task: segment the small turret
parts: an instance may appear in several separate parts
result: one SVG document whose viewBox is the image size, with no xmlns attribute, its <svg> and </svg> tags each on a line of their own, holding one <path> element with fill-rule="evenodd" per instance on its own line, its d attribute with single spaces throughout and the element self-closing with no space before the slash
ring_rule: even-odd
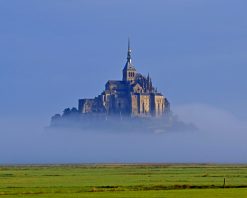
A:
<svg viewBox="0 0 247 198">
<path fill-rule="evenodd" d="M 147 84 L 146 89 L 148 92 L 152 92 L 153 91 L 152 82 L 151 78 L 150 77 L 148 72 L 147 80 Z"/>
<path fill-rule="evenodd" d="M 149 91 L 152 92 L 153 91 L 152 80 L 153 79 L 149 78 Z"/>
</svg>

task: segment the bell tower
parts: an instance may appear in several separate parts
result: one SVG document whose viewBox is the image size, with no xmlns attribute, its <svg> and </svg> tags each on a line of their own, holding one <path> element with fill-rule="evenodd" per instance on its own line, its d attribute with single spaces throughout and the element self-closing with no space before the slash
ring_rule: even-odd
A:
<svg viewBox="0 0 247 198">
<path fill-rule="evenodd" d="M 123 70 L 123 81 L 127 81 L 131 83 L 134 82 L 136 74 L 136 70 L 133 64 L 132 65 L 131 54 L 130 41 L 128 38 L 128 48 L 127 57 L 127 61 Z"/>
</svg>

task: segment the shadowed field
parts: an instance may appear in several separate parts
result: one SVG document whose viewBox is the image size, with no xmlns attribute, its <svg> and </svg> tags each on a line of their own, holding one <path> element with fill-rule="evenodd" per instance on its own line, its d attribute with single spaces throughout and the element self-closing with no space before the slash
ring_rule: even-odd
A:
<svg viewBox="0 0 247 198">
<path fill-rule="evenodd" d="M 168 164 L 91 164 L 86 165 L 64 165 L 8 166 L 0 166 L 0 196 L 3 197 L 79 197 L 200 197 L 247 197 L 247 166 L 243 165 L 214 165 L 184 164 L 185 165 Z"/>
</svg>

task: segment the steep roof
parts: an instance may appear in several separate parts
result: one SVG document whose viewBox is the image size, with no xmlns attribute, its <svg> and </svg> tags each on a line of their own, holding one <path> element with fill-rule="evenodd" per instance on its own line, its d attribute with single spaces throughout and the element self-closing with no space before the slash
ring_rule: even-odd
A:
<svg viewBox="0 0 247 198">
<path fill-rule="evenodd" d="M 127 57 L 127 61 L 125 65 L 124 70 L 136 70 L 134 66 L 131 62 L 131 51 L 130 44 L 130 40 L 128 40 L 128 48 Z"/>
<path fill-rule="evenodd" d="M 128 82 L 116 80 L 108 80 L 105 86 L 105 90 L 114 90 L 118 91 L 117 90 L 121 91 L 126 90 L 129 86 Z"/>
<path fill-rule="evenodd" d="M 106 84 L 115 85 L 122 85 L 127 84 L 125 81 L 117 80 L 108 80 Z"/>
</svg>

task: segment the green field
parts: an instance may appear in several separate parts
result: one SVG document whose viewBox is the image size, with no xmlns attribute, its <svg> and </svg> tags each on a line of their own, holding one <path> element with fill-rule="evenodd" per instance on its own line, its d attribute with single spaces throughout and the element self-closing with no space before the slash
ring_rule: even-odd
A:
<svg viewBox="0 0 247 198">
<path fill-rule="evenodd" d="M 181 165 L 171 164 L 134 164 L 130 165 L 110 164 L 89 164 L 87 165 L 69 165 L 25 166 L 0 166 L 0 197 L 36 197 L 53 198 L 58 197 L 60 198 L 95 197 L 161 197 L 167 198 L 174 197 L 192 198 L 201 197 L 247 198 L 247 165 L 210 165 L 188 164 Z M 225 179 L 225 187 L 224 184 L 224 177 Z"/>
</svg>

